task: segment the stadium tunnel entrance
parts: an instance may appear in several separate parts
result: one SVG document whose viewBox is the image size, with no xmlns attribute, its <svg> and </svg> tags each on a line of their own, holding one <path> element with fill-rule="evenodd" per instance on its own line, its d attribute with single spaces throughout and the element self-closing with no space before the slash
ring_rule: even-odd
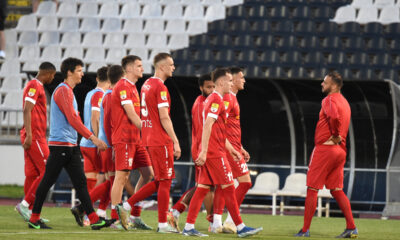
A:
<svg viewBox="0 0 400 240">
<path fill-rule="evenodd" d="M 246 78 L 245 90 L 237 94 L 241 109 L 242 143 L 251 155 L 251 159 L 248 165 L 251 172 L 252 180 L 260 173 L 269 171 L 276 172 L 280 177 L 280 188 L 282 188 L 286 178 L 290 173 L 299 172 L 306 173 L 310 155 L 314 146 L 314 133 L 324 95 L 321 91 L 321 81 L 313 81 L 304 79 L 288 80 Z M 352 117 L 347 144 L 348 151 L 345 171 L 344 190 L 348 195 L 354 210 L 382 212 L 386 199 L 386 180 L 387 166 L 393 139 L 394 119 L 392 90 L 393 86 L 398 87 L 389 81 L 345 81 L 342 92 L 349 102 L 352 110 Z M 194 172 L 192 167 L 193 163 L 190 152 L 191 140 L 191 107 L 199 93 L 196 77 L 178 77 L 165 81 L 172 98 L 171 117 L 182 148 L 182 158 L 175 162 L 177 177 L 173 184 L 172 195 L 177 196 L 190 187 L 194 185 Z M 81 114 L 83 113 L 83 103 L 86 93 L 96 85 L 94 74 L 85 74 L 81 84 L 74 89 Z M 50 94 L 61 80 L 59 75 L 48 88 Z M 138 81 L 137 86 L 139 91 L 144 81 L 149 75 Z"/>
</svg>

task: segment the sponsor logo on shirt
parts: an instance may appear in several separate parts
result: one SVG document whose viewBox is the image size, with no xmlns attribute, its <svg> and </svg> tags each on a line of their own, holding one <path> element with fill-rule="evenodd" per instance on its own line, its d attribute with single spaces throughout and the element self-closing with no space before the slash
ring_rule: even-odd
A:
<svg viewBox="0 0 400 240">
<path fill-rule="evenodd" d="M 224 101 L 225 109 L 227 110 L 229 106 L 229 102 L 228 101 Z"/>
<path fill-rule="evenodd" d="M 238 121 L 240 119 L 240 115 L 237 115 L 236 118 Z"/>
<path fill-rule="evenodd" d="M 218 111 L 219 106 L 220 105 L 216 103 L 212 103 L 211 108 L 211 112 L 212 112 L 214 113 Z"/>
<path fill-rule="evenodd" d="M 162 91 L 160 92 L 161 98 L 162 100 L 166 101 L 167 99 L 167 92 L 166 91 Z"/>
<path fill-rule="evenodd" d="M 136 102 L 137 103 L 134 103 L 135 108 L 136 106 L 139 107 L 140 107 L 140 103 Z"/>
<path fill-rule="evenodd" d="M 36 91 L 36 89 L 32 88 L 30 88 L 28 92 L 28 96 L 32 97 L 33 96 L 35 95 Z"/>
<path fill-rule="evenodd" d="M 120 90 L 120 95 L 121 99 L 126 99 L 127 97 L 127 95 L 126 90 L 122 90 L 121 92 Z"/>
</svg>

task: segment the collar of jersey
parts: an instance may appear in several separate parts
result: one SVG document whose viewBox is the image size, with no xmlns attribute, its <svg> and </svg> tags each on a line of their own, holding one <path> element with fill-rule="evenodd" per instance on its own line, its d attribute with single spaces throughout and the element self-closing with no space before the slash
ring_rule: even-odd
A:
<svg viewBox="0 0 400 240">
<path fill-rule="evenodd" d="M 223 98 L 223 96 L 221 94 L 214 90 L 213 93 L 216 93 L 222 100 Z"/>
<path fill-rule="evenodd" d="M 162 83 L 164 84 L 164 81 L 161 79 L 157 77 L 153 76 L 150 78 L 157 79 Z"/>
<path fill-rule="evenodd" d="M 39 84 L 43 86 L 42 82 L 35 78 L 32 80 L 36 80 Z"/>
<path fill-rule="evenodd" d="M 235 96 L 237 95 L 232 91 L 230 91 L 231 94 Z"/>
<path fill-rule="evenodd" d="M 95 88 L 98 89 L 102 91 L 104 93 L 105 92 L 102 88 L 98 87 Z"/>
<path fill-rule="evenodd" d="M 124 80 L 128 81 L 130 84 L 135 85 L 135 83 L 133 83 L 133 82 L 126 78 L 121 78 Z"/>
</svg>

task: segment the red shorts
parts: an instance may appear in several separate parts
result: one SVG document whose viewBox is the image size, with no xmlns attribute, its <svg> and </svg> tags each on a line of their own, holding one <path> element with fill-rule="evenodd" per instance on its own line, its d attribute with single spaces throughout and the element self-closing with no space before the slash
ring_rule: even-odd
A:
<svg viewBox="0 0 400 240">
<path fill-rule="evenodd" d="M 232 170 L 233 178 L 235 178 L 235 179 L 241 176 L 243 176 L 249 173 L 248 168 L 243 156 L 242 157 L 239 161 L 235 161 L 229 152 L 226 153 L 228 161 Z"/>
<path fill-rule="evenodd" d="M 82 147 L 81 145 L 80 149 L 84 159 L 84 172 L 95 172 L 99 173 L 102 169 L 102 162 L 101 157 L 99 153 L 97 148 Z"/>
<path fill-rule="evenodd" d="M 155 180 L 167 179 L 171 179 L 175 178 L 174 164 L 173 145 L 171 144 L 172 145 L 160 146 L 148 146 L 147 149 L 148 153 L 150 156 L 151 162 L 153 167 L 155 178 Z"/>
<path fill-rule="evenodd" d="M 205 165 L 201 168 L 199 177 L 198 182 L 198 184 L 211 185 L 215 185 L 219 184 L 224 185 L 229 184 L 233 184 L 233 177 L 230 165 L 226 157 L 224 156 L 225 157 L 217 158 L 208 158 L 206 161 Z"/>
<path fill-rule="evenodd" d="M 100 153 L 102 161 L 102 172 L 106 173 L 109 172 L 115 172 L 115 166 L 114 162 L 112 158 L 112 147 L 108 148 L 104 151 L 101 151 Z"/>
<path fill-rule="evenodd" d="M 146 150 L 143 146 L 136 144 L 126 144 L 123 143 L 114 145 L 115 157 L 115 170 L 119 171 L 124 170 L 130 170 L 142 167 L 146 167 L 151 166 L 151 162 L 148 154 Z"/>
<path fill-rule="evenodd" d="M 25 176 L 28 177 L 35 177 L 39 176 L 44 173 L 45 169 L 46 161 L 49 155 L 49 147 L 48 147 L 46 139 L 41 139 L 37 140 L 32 140 L 32 143 L 30 149 L 24 150 L 25 168 L 24 166 Z M 24 143 L 24 138 L 20 140 Z"/>
<path fill-rule="evenodd" d="M 194 168 L 195 166 L 195 183 L 198 183 L 199 177 L 201 170 L 202 166 L 195 165 Z"/>
<path fill-rule="evenodd" d="M 324 185 L 325 185 L 327 189 L 343 188 L 343 181 L 344 167 L 346 160 L 346 154 L 345 150 L 338 145 L 319 145 L 315 147 L 311 156 L 309 167 L 307 175 L 307 186 L 312 188 L 319 189 L 323 189 Z"/>
</svg>

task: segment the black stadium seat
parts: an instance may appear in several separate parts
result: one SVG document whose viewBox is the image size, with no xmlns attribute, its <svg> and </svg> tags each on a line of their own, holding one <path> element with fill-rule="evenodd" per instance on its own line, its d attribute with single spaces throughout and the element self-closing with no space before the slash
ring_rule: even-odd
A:
<svg viewBox="0 0 400 240">
<path fill-rule="evenodd" d="M 383 25 L 380 23 L 375 22 L 372 22 L 365 24 L 363 27 L 362 35 L 365 37 L 369 37 L 383 34 Z"/>
<path fill-rule="evenodd" d="M 339 32 L 340 36 L 351 37 L 357 35 L 359 35 L 361 32 L 360 24 L 356 22 L 346 22 L 346 23 L 339 25 Z"/>
<path fill-rule="evenodd" d="M 314 23 L 314 21 L 308 21 L 304 20 L 294 24 L 294 32 L 297 33 L 301 33 L 307 35 L 314 35 L 316 31 L 316 27 Z"/>
<path fill-rule="evenodd" d="M 310 19 L 311 15 L 311 11 L 309 7 L 307 6 L 299 6 L 295 8 L 292 14 L 292 19 L 297 20 Z"/>
<path fill-rule="evenodd" d="M 342 41 L 342 45 L 345 51 L 346 50 L 363 50 L 366 48 L 364 43 L 364 39 L 363 38 L 359 36 L 354 36 L 356 37 L 343 38 Z M 346 40 L 343 40 L 344 39 Z"/>
<path fill-rule="evenodd" d="M 337 35 L 337 34 L 339 30 L 338 24 L 334 22 L 330 22 L 329 21 L 325 22 L 317 23 L 316 26 L 317 33 L 315 33 L 322 36 L 333 35 Z"/>
</svg>

